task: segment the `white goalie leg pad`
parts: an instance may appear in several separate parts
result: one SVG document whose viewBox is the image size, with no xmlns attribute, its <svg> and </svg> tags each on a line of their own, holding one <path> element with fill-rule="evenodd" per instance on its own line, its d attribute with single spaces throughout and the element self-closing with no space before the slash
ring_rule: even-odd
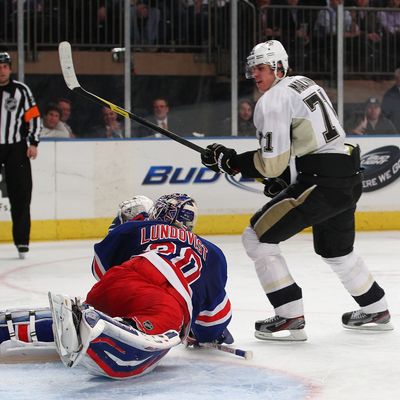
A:
<svg viewBox="0 0 400 400">
<path fill-rule="evenodd" d="M 73 361 L 78 355 L 81 348 L 81 345 L 77 330 L 77 319 L 80 316 L 75 314 L 73 307 L 78 301 L 73 301 L 70 297 L 57 294 L 53 295 L 50 291 L 48 294 L 51 313 L 52 313 L 53 323 L 53 333 L 56 346 L 62 362 L 67 366 L 72 366 Z"/>
<path fill-rule="evenodd" d="M 251 227 L 247 227 L 242 236 L 242 241 L 245 249 L 248 255 L 254 262 L 255 268 L 258 278 L 265 293 L 268 294 L 289 286 L 295 282 L 289 271 L 288 267 L 284 258 L 281 254 L 279 245 L 275 244 L 262 243 L 259 241 L 255 232 Z M 304 314 L 303 303 L 301 299 L 283 305 L 275 310 L 276 314 L 289 318 L 296 317 Z"/>
<path fill-rule="evenodd" d="M 352 296 L 360 296 L 366 293 L 371 287 L 375 281 L 372 275 L 369 271 L 363 259 L 355 253 L 352 252 L 347 255 L 333 258 L 322 258 L 332 269 L 337 275 L 344 286 Z M 389 308 L 384 295 L 380 300 L 366 307 L 363 307 L 364 312 L 368 313 L 372 313 L 384 311 Z"/>
<path fill-rule="evenodd" d="M 116 379 L 123 379 L 140 376 L 153 370 L 171 348 L 181 343 L 179 333 L 173 330 L 157 335 L 149 335 L 139 331 L 132 326 L 110 317 L 92 308 L 82 310 L 82 319 L 80 325 L 80 335 L 82 346 L 79 356 L 74 360 L 74 365 L 79 364 L 87 368 L 91 374 L 104 376 Z"/>
</svg>

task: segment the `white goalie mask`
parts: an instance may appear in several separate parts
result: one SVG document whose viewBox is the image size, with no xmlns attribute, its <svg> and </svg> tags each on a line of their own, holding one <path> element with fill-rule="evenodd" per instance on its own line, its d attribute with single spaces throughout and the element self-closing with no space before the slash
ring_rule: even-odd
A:
<svg viewBox="0 0 400 400">
<path fill-rule="evenodd" d="M 186 194 L 178 193 L 174 193 L 172 194 L 164 195 L 155 201 L 153 208 L 150 210 L 149 217 L 150 220 L 162 221 L 190 231 L 193 229 L 196 223 L 198 215 L 198 210 L 195 200 Z"/>
<path fill-rule="evenodd" d="M 149 198 L 145 196 L 141 195 L 136 195 L 132 199 L 124 201 L 119 205 L 119 213 L 124 223 L 125 222 L 131 220 L 141 214 L 145 213 L 147 215 L 143 215 L 146 217 L 150 210 L 153 205 L 153 201 Z"/>
<path fill-rule="evenodd" d="M 262 64 L 266 64 L 270 66 L 274 72 L 276 79 L 283 79 L 286 75 L 289 68 L 288 58 L 288 54 L 283 46 L 279 41 L 275 40 L 269 40 L 269 41 L 257 44 L 252 50 L 250 54 L 247 58 L 246 71 L 246 79 L 253 79 L 252 72 L 252 67 Z M 282 77 L 277 76 L 278 71 L 284 72 Z"/>
</svg>

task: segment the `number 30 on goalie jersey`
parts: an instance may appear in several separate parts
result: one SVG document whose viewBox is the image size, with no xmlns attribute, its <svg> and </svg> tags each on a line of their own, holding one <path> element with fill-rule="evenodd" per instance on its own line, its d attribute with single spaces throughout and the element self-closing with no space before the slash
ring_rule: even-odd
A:
<svg viewBox="0 0 400 400">
<path fill-rule="evenodd" d="M 220 336 L 231 320 L 231 305 L 225 290 L 227 278 L 227 266 L 225 256 L 217 246 L 187 230 L 163 223 L 148 220 L 128 222 L 117 227 L 113 230 L 99 243 L 94 246 L 95 256 L 92 265 L 92 273 L 98 281 L 113 266 L 119 265 L 133 257 L 153 251 L 170 265 L 171 270 L 164 274 L 174 287 L 174 283 L 167 276 L 172 270 L 178 279 L 185 281 L 192 304 L 192 330 L 199 342 L 210 342 Z"/>
</svg>

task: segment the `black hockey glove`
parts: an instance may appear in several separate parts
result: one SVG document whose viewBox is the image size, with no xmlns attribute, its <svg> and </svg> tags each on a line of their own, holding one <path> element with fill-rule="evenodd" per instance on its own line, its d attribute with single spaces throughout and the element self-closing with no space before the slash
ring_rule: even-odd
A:
<svg viewBox="0 0 400 400">
<path fill-rule="evenodd" d="M 264 194 L 268 197 L 273 198 L 288 187 L 291 183 L 291 172 L 289 165 L 280 176 L 272 178 L 266 178 L 261 182 L 265 185 L 264 190 Z"/>
<path fill-rule="evenodd" d="M 288 187 L 288 185 L 286 181 L 278 177 L 274 178 L 267 178 L 263 180 L 264 188 L 264 194 L 268 197 L 273 198 L 279 194 L 282 191 Z"/>
<path fill-rule="evenodd" d="M 217 160 L 216 160 L 214 151 L 208 146 L 204 154 L 201 154 L 201 161 L 203 165 L 212 170 L 215 172 L 219 173 L 220 171 L 218 167 Z"/>
<path fill-rule="evenodd" d="M 234 149 L 227 148 L 220 144 L 215 143 L 206 147 L 207 149 L 206 153 L 201 155 L 201 158 L 203 165 L 216 172 L 222 172 L 226 173 L 230 175 L 236 175 L 239 171 L 231 167 L 232 158 L 238 155 Z"/>
</svg>

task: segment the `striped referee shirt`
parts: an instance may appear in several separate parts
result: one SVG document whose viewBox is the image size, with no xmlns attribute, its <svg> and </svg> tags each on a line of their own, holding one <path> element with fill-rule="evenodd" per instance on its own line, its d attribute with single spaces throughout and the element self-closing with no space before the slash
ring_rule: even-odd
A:
<svg viewBox="0 0 400 400">
<path fill-rule="evenodd" d="M 21 82 L 12 80 L 6 86 L 0 86 L 0 145 L 17 143 L 28 139 L 30 145 L 38 145 L 40 139 L 39 137 L 41 126 L 40 117 L 40 113 L 31 91 L 28 86 Z"/>
</svg>

